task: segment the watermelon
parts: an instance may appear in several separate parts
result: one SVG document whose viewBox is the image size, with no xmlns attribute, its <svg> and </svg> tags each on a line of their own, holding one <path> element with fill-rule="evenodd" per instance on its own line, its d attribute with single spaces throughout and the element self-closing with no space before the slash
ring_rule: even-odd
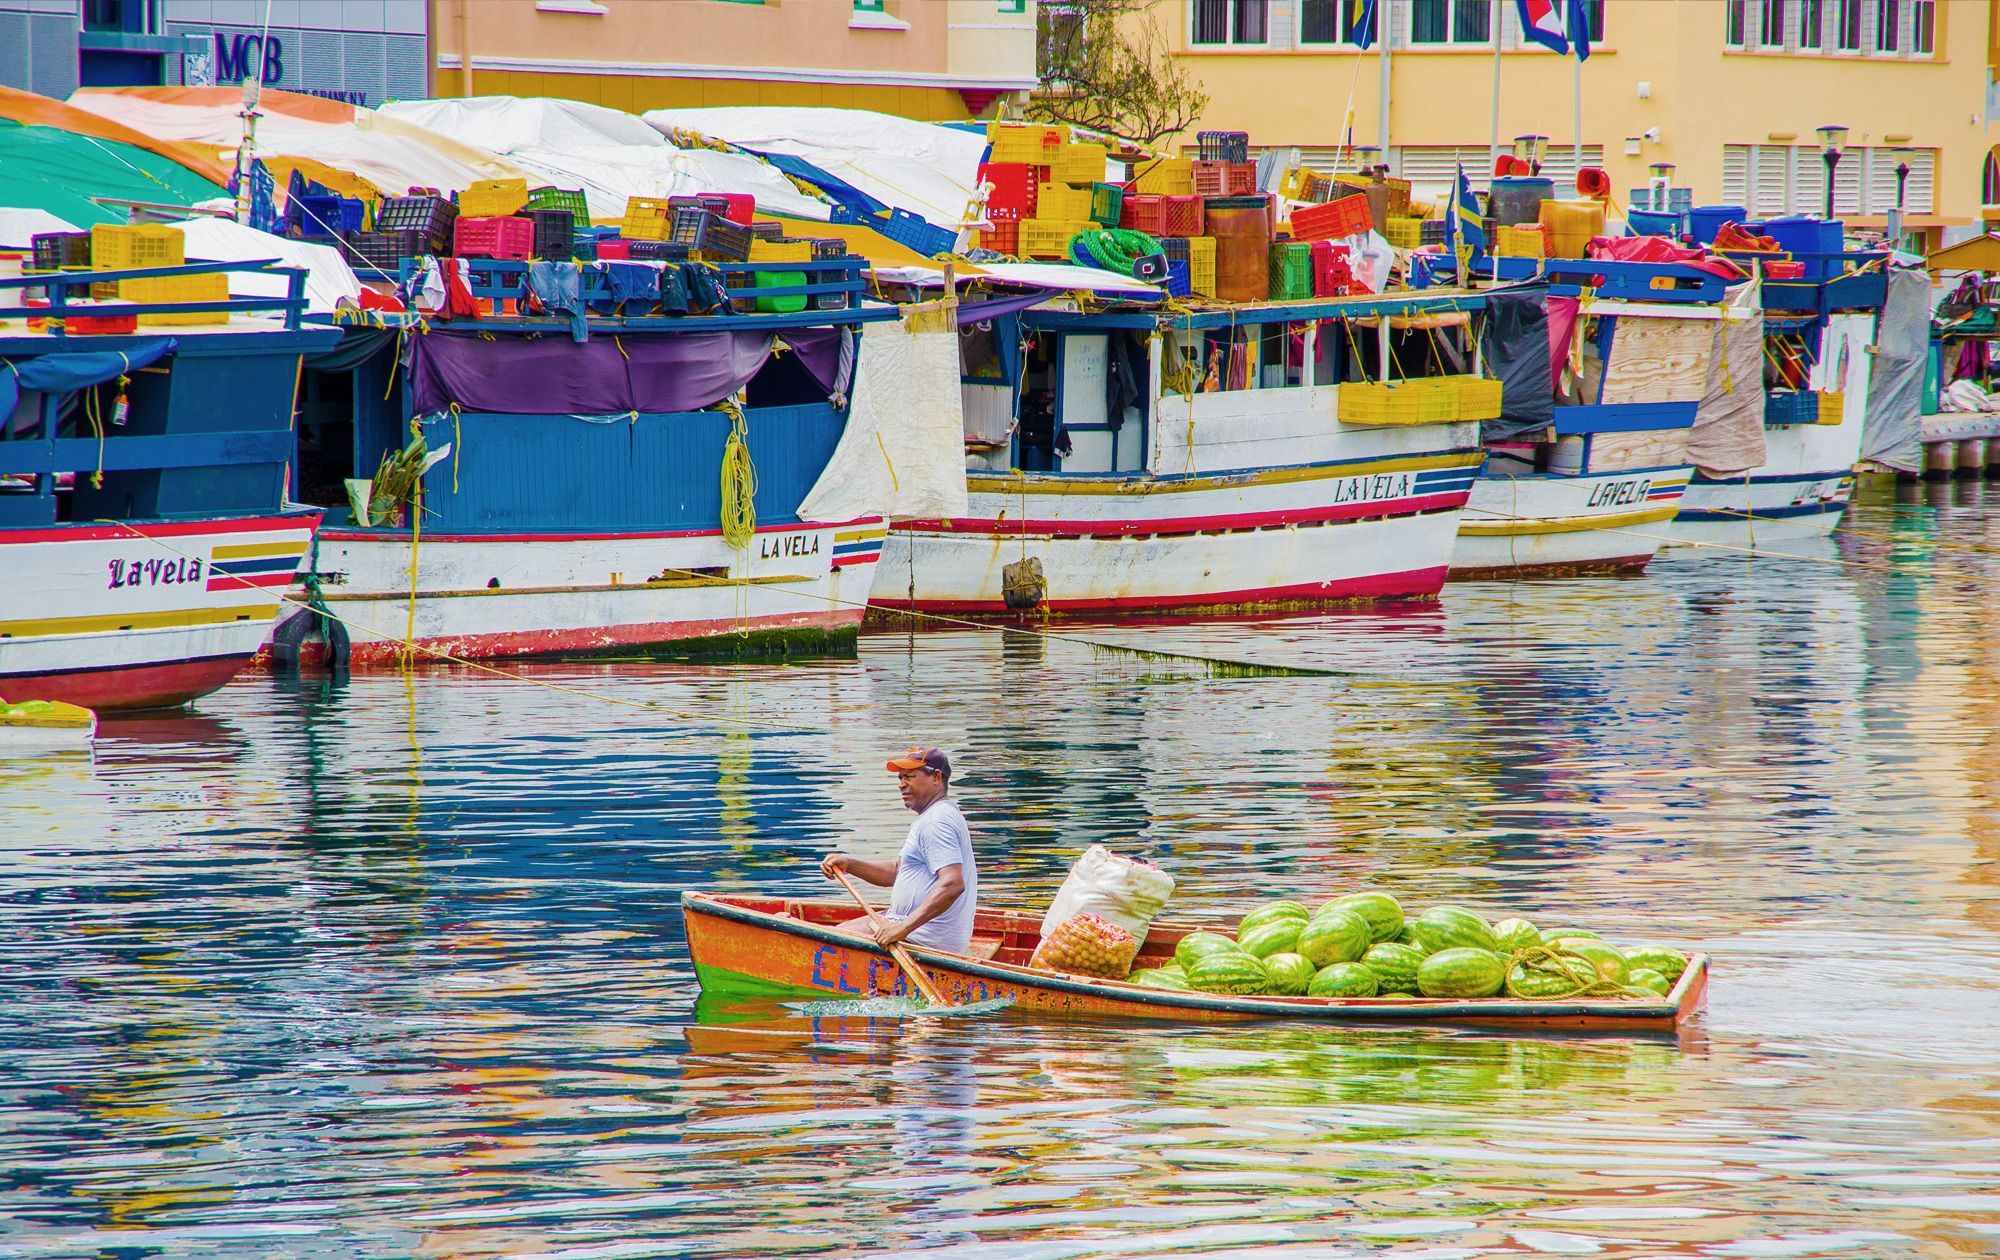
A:
<svg viewBox="0 0 2000 1260">
<path fill-rule="evenodd" d="M 1384 990 L 1415 991 L 1417 973 L 1425 957 L 1422 951 L 1414 947 L 1393 942 L 1383 942 L 1370 948 L 1361 960 L 1376 974 Z"/>
<path fill-rule="evenodd" d="M 1185 972 L 1191 971 L 1193 963 L 1202 957 L 1221 952 L 1238 952 L 1239 948 L 1236 942 L 1227 937 L 1214 933 L 1198 931 L 1183 937 L 1175 949 L 1175 963 Z"/>
<path fill-rule="evenodd" d="M 1508 972 L 1505 983 L 1505 990 L 1509 996 L 1529 1000 L 1549 1000 L 1581 995 L 1581 987 L 1578 982 L 1556 971 L 1523 963 L 1515 966 Z M 1587 981 L 1589 977 L 1579 968 L 1580 978 Z"/>
<path fill-rule="evenodd" d="M 1409 924 L 1405 924 L 1391 940 L 1392 942 L 1408 946 L 1417 950 L 1421 953 L 1428 952 L 1412 931 Z"/>
<path fill-rule="evenodd" d="M 1498 955 L 1488 950 L 1468 947 L 1454 947 L 1441 950 L 1425 958 L 1417 972 L 1418 989 L 1423 996 L 1445 998 L 1479 998 L 1492 996 L 1501 990 L 1507 974 L 1506 964 Z"/>
<path fill-rule="evenodd" d="M 1660 946 L 1638 946 L 1620 951 L 1630 968 L 1650 970 L 1660 974 L 1670 982 L 1677 982 L 1687 965 L 1687 959 L 1680 951 Z"/>
<path fill-rule="evenodd" d="M 1358 960 L 1370 948 L 1371 932 L 1369 923 L 1359 915 L 1349 910 L 1331 909 L 1318 914 L 1297 937 L 1295 948 L 1317 968 Z"/>
<path fill-rule="evenodd" d="M 1499 953 L 1510 954 L 1541 943 L 1540 934 L 1531 922 L 1520 918 L 1508 918 L 1493 924 L 1493 931 Z"/>
<path fill-rule="evenodd" d="M 1380 985 L 1376 973 L 1360 962 L 1337 962 L 1318 971 L 1311 979 L 1307 992 L 1313 997 L 1369 997 L 1377 994 Z"/>
<path fill-rule="evenodd" d="M 1595 939 L 1601 939 L 1598 933 L 1583 929 L 1566 927 L 1543 929 L 1539 932 L 1540 938 L 1543 944 L 1552 944 L 1556 941 L 1568 937 L 1579 937 Z"/>
<path fill-rule="evenodd" d="M 1392 895 L 1378 892 L 1362 892 L 1342 896 L 1323 905 L 1317 913 L 1324 914 L 1334 910 L 1347 910 L 1360 916 L 1369 926 L 1372 941 L 1392 940 L 1403 926 L 1405 918 L 1402 906 Z"/>
<path fill-rule="evenodd" d="M 1301 920 L 1278 918 L 1252 928 L 1238 935 L 1237 942 L 1239 948 L 1257 958 L 1265 958 L 1277 953 L 1294 952 L 1305 923 Z"/>
<path fill-rule="evenodd" d="M 1186 971 L 1187 980 L 1193 989 L 1216 994 L 1251 994 L 1263 992 L 1270 981 L 1263 967 L 1257 959 L 1239 950 L 1232 949 L 1224 952 L 1211 952 L 1197 959 Z"/>
<path fill-rule="evenodd" d="M 1665 976 L 1655 970 L 1644 968 L 1638 968 L 1629 972 L 1625 981 L 1629 986 L 1647 990 L 1662 996 L 1668 995 L 1672 985 Z"/>
<path fill-rule="evenodd" d="M 1238 926 L 1238 936 L 1268 922 L 1280 919 L 1291 918 L 1304 922 L 1311 916 L 1305 904 L 1292 900 L 1278 900 L 1260 907 L 1243 916 Z"/>
<path fill-rule="evenodd" d="M 1425 952 L 1433 954 L 1449 949 L 1466 948 L 1495 952 L 1497 945 L 1492 928 L 1483 917 L 1469 910 L 1454 906 L 1438 906 L 1426 910 L 1410 923 L 1412 933 Z"/>
<path fill-rule="evenodd" d="M 1263 967 L 1269 979 L 1269 992 L 1278 995 L 1294 995 L 1306 993 L 1315 976 L 1314 965 L 1299 953 L 1280 952 L 1263 959 Z"/>
<path fill-rule="evenodd" d="M 1625 980 L 1629 969 L 1623 955 L 1613 947 L 1599 939 L 1570 937 L 1559 941 L 1555 947 L 1558 953 L 1587 960 L 1604 980 L 1622 984 Z"/>
<path fill-rule="evenodd" d="M 1177 991 L 1190 991 L 1192 987 L 1184 973 L 1177 967 L 1164 967 L 1135 972 L 1127 977 L 1127 982 L 1145 987 Z"/>
</svg>

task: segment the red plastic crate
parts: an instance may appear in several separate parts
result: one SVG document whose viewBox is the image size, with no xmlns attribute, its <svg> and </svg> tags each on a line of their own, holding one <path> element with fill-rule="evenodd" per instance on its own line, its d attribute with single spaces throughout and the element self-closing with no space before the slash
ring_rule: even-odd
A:
<svg viewBox="0 0 2000 1260">
<path fill-rule="evenodd" d="M 461 257 L 486 257 L 500 259 L 528 260 L 533 257 L 534 225 L 532 220 L 509 217 L 487 218 L 460 218 L 454 224 L 454 253 Z"/>
<path fill-rule="evenodd" d="M 978 168 L 978 181 L 994 185 L 986 201 L 987 217 L 996 223 L 1017 221 L 1024 218 L 1033 218 L 1036 206 L 1037 168 L 1026 163 L 981 163 Z"/>
<path fill-rule="evenodd" d="M 1373 228 L 1372 214 L 1368 197 L 1364 195 L 1352 195 L 1324 204 L 1295 208 L 1291 215 L 1292 230 L 1295 238 L 1303 240 L 1331 240 L 1367 232 Z"/>
<path fill-rule="evenodd" d="M 605 238 L 598 241 L 596 254 L 597 260 L 629 260 L 632 256 L 632 241 L 620 238 Z"/>
<path fill-rule="evenodd" d="M 1019 253 L 1019 223 L 1014 221 L 996 222 L 995 227 L 981 231 L 978 235 L 978 244 L 982 248 L 1017 257 Z"/>
<path fill-rule="evenodd" d="M 1802 261 L 1776 261 L 1764 263 L 1763 268 L 1765 278 L 1773 280 L 1803 280 L 1806 276 L 1806 263 Z"/>
<path fill-rule="evenodd" d="M 1164 218 L 1162 232 L 1155 235 L 1189 237 L 1203 235 L 1205 219 L 1203 197 L 1196 195 L 1167 195 L 1162 198 Z"/>
<path fill-rule="evenodd" d="M 1310 243 L 1313 275 L 1313 290 L 1316 296 L 1343 296 L 1356 292 L 1366 292 L 1365 287 L 1358 285 L 1352 274 L 1347 247 L 1323 239 Z"/>
<path fill-rule="evenodd" d="M 1256 193 L 1256 166 L 1251 162 L 1195 161 L 1193 165 L 1195 190 L 1196 195 L 1246 195 Z"/>
<path fill-rule="evenodd" d="M 1138 194 L 1127 192 L 1122 202 L 1118 226 L 1155 236 L 1176 235 L 1165 230 L 1165 197 L 1154 194 Z"/>
</svg>

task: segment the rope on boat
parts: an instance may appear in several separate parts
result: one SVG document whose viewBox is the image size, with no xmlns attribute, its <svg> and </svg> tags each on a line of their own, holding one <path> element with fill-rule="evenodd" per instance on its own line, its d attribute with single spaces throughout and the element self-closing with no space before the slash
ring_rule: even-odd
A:
<svg viewBox="0 0 2000 1260">
<path fill-rule="evenodd" d="M 730 418 L 731 428 L 724 447 L 720 469 L 721 515 L 720 525 L 723 539 L 731 549 L 740 551 L 748 547 L 754 536 L 756 525 L 754 498 L 757 486 L 756 474 L 747 445 L 747 422 L 743 411 L 733 400 L 724 398 L 715 407 Z"/>
</svg>

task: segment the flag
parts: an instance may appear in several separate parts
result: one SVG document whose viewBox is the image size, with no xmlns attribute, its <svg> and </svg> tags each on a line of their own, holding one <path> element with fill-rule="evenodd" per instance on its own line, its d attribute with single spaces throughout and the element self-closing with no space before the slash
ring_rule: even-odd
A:
<svg viewBox="0 0 2000 1260">
<path fill-rule="evenodd" d="M 1375 20 L 1376 0 L 1345 0 L 1349 21 L 1350 37 L 1358 49 L 1366 50 L 1372 46 L 1375 38 Z"/>
<path fill-rule="evenodd" d="M 1515 0 L 1523 36 L 1558 53 L 1568 53 L 1569 47 L 1560 0 Z"/>
<path fill-rule="evenodd" d="M 1455 255 L 1462 244 L 1475 258 L 1484 253 L 1486 246 L 1485 232 L 1479 206 L 1473 194 L 1462 163 L 1458 167 L 1454 189 L 1447 212 L 1447 233 L 1452 250 Z"/>
<path fill-rule="evenodd" d="M 1587 60 L 1591 52 L 1591 28 L 1589 11 L 1585 0 L 1567 0 L 1566 27 L 1572 50 L 1579 61 Z"/>
</svg>

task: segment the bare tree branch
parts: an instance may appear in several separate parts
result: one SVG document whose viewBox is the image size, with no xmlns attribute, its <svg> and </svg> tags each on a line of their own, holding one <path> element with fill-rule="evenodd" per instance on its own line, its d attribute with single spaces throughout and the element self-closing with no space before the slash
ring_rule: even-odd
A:
<svg viewBox="0 0 2000 1260">
<path fill-rule="evenodd" d="M 1195 84 L 1184 64 L 1170 56 L 1154 24 L 1121 20 L 1148 10 L 1152 0 L 1045 0 L 1039 7 L 1037 60 L 1040 85 L 1028 108 L 1029 116 L 1041 121 L 1066 123 L 1146 146 L 1185 129 L 1198 118 L 1210 99 Z"/>
</svg>

